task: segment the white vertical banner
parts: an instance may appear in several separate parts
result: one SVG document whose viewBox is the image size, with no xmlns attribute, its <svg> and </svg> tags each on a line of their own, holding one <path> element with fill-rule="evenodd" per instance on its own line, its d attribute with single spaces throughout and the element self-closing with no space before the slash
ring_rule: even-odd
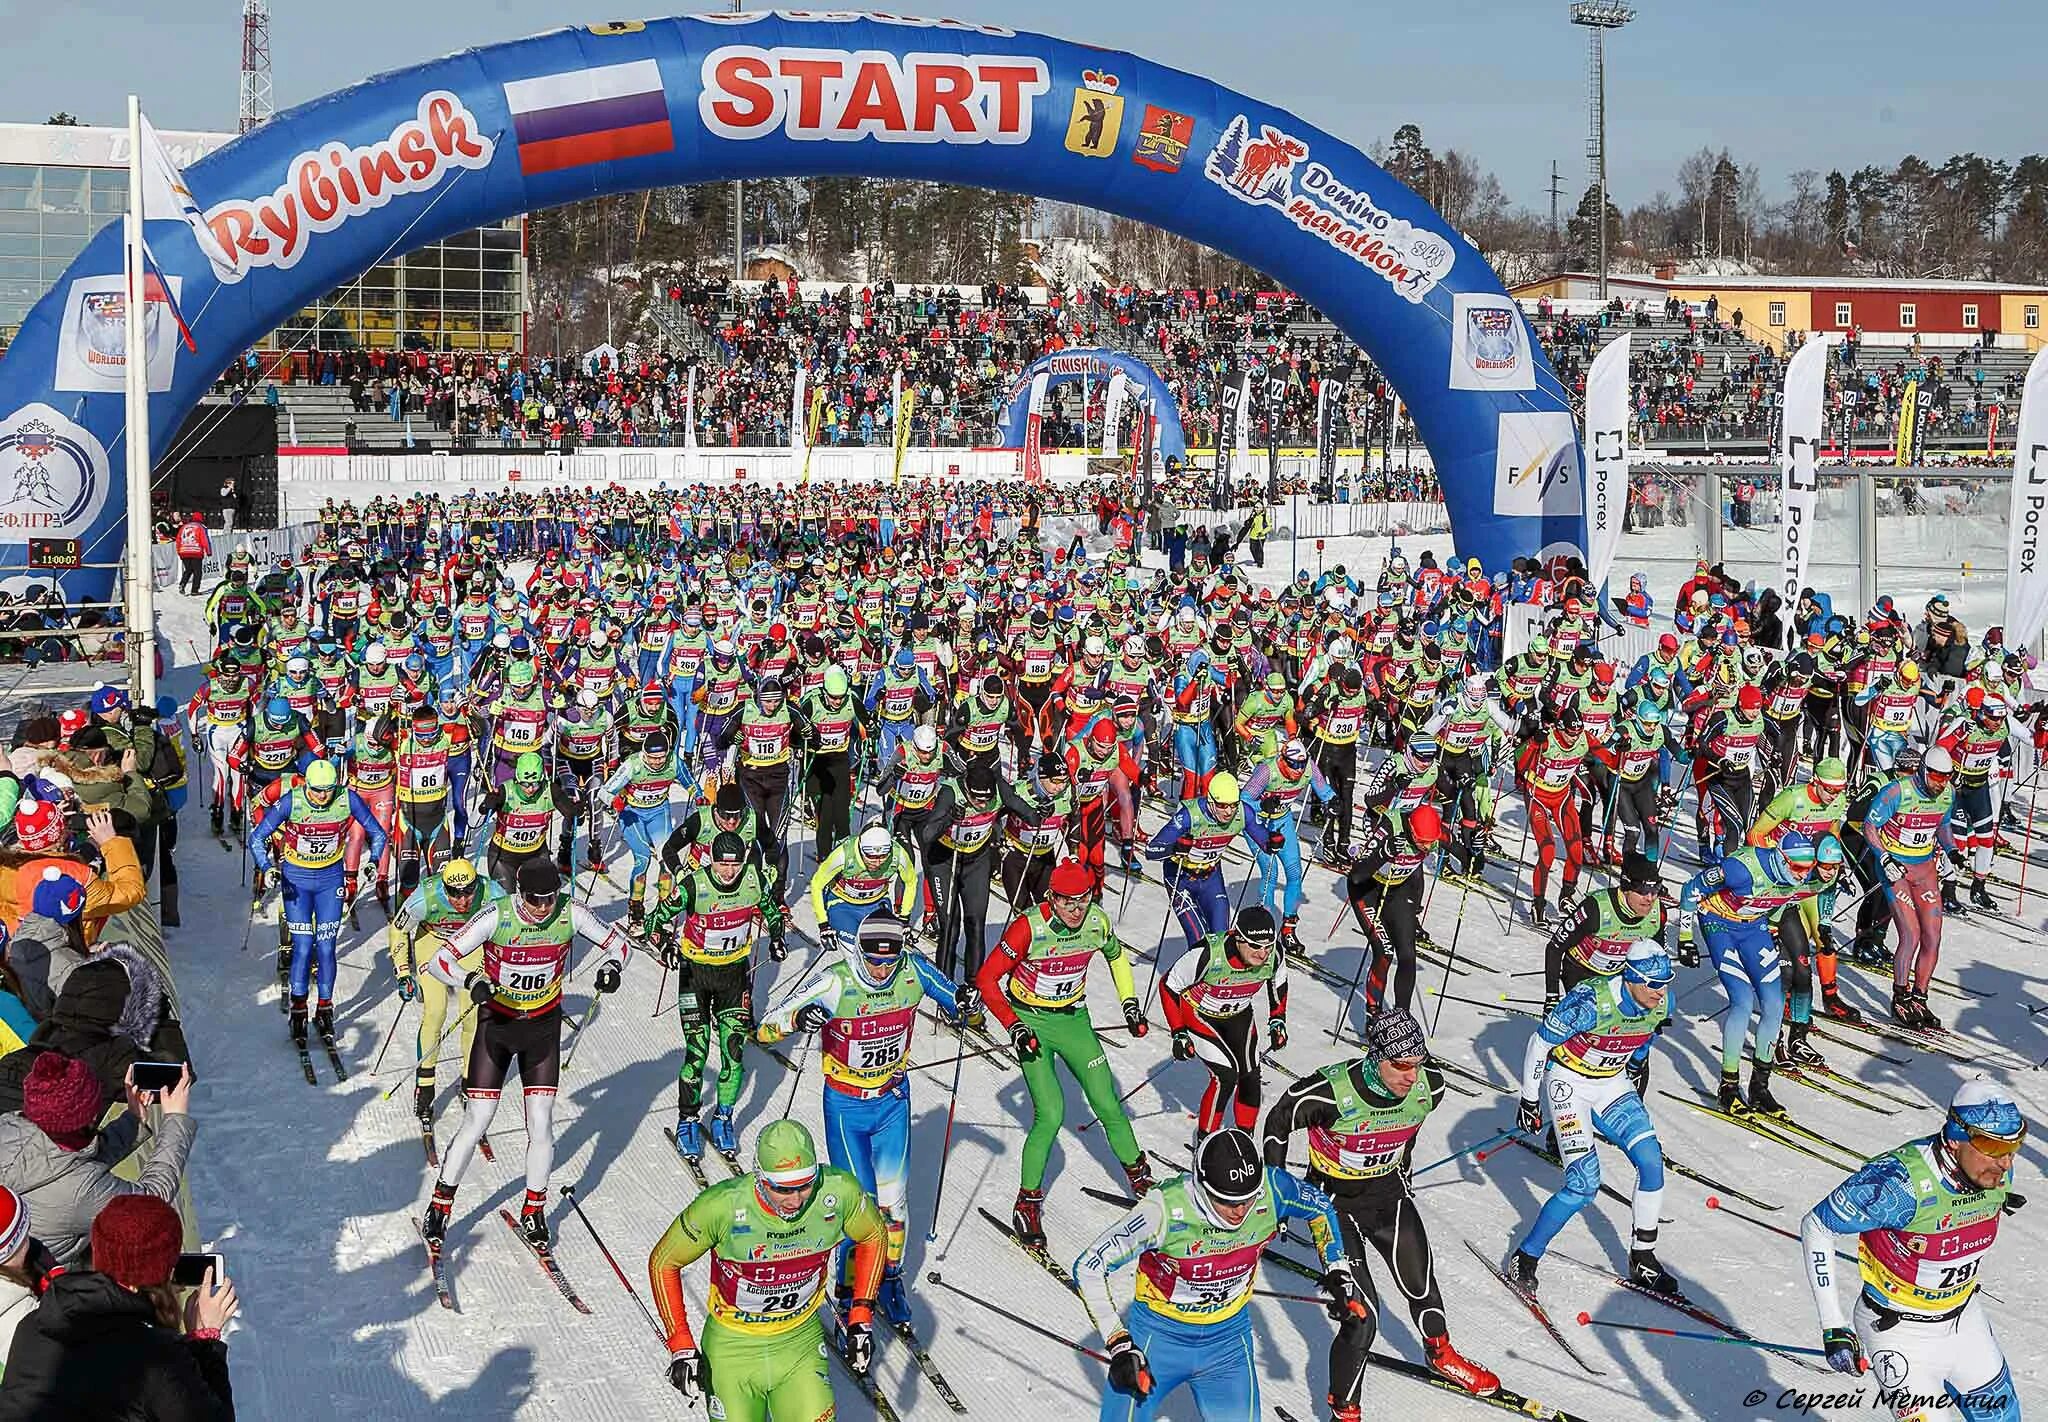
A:
<svg viewBox="0 0 2048 1422">
<path fill-rule="evenodd" d="M 893 442 L 900 444 L 901 440 L 895 438 L 904 416 L 902 370 L 898 369 L 892 373 L 890 409 L 890 430 Z"/>
<path fill-rule="evenodd" d="M 1395 446 L 1398 442 L 1398 432 L 1403 412 L 1403 405 L 1400 395 L 1396 392 L 1391 394 L 1391 402 L 1390 417 L 1386 433 L 1386 443 L 1382 452 L 1382 470 L 1391 467 L 1391 455 Z"/>
<path fill-rule="evenodd" d="M 1040 485 L 1043 481 L 1042 452 L 1043 409 L 1048 383 L 1048 372 L 1042 370 L 1033 377 L 1028 399 L 1024 457 L 1024 476 L 1029 485 Z"/>
<path fill-rule="evenodd" d="M 698 444 L 696 434 L 695 393 L 698 371 L 695 365 L 688 370 L 684 416 L 683 452 L 681 461 L 684 483 L 694 485 L 698 478 Z"/>
<path fill-rule="evenodd" d="M 790 446 L 793 461 L 801 462 L 806 444 L 805 434 L 807 413 L 807 372 L 805 367 L 799 363 L 795 374 L 790 422 Z"/>
<path fill-rule="evenodd" d="M 1589 581 L 1595 589 L 1605 589 L 1624 522 L 1629 490 L 1626 440 L 1630 344 L 1626 339 L 1610 342 L 1593 361 L 1586 379 L 1584 442 L 1589 468 L 1585 542 Z"/>
<path fill-rule="evenodd" d="M 1108 458 L 1116 457 L 1120 453 L 1121 444 L 1118 433 L 1124 402 L 1129 382 L 1125 372 L 1119 368 L 1112 375 L 1105 398 L 1101 446 L 1101 457 Z"/>
<path fill-rule="evenodd" d="M 1782 399 L 1782 427 L 1778 452 L 1782 491 L 1779 590 L 1787 611 L 1796 607 L 1806 579 L 1817 501 L 1817 452 L 1822 435 L 1827 345 L 1815 339 L 1800 348 L 1786 365 Z M 1789 650 L 1794 637 L 1794 618 L 1784 616 L 1784 646 Z M 1719 508 L 1707 510 L 1707 517 L 1719 519 Z"/>
<path fill-rule="evenodd" d="M 2032 361 L 2025 380 L 2016 431 L 2016 447 L 2009 517 L 2009 539 L 2004 626 L 2005 646 L 2021 652 L 2027 648 L 2048 620 L 2048 563 L 2042 544 L 2044 524 L 2048 524 L 2048 349 L 2041 350 Z"/>
</svg>

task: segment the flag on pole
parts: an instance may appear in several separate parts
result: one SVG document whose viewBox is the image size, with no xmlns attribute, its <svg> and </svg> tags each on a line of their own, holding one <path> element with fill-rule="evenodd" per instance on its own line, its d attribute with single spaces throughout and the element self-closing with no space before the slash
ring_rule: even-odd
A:
<svg viewBox="0 0 2048 1422">
<path fill-rule="evenodd" d="M 683 450 L 681 461 L 683 481 L 686 485 L 694 485 L 698 478 L 698 446 L 695 428 L 695 392 L 698 369 L 693 365 L 689 369 L 687 378 L 684 415 Z"/>
<path fill-rule="evenodd" d="M 1916 448 L 1919 384 L 1917 380 L 1909 380 L 1904 388 L 1897 430 L 1897 438 L 1895 448 L 1895 467 L 1907 467 L 1912 461 Z"/>
<path fill-rule="evenodd" d="M 807 405 L 807 368 L 799 364 L 795 373 L 791 411 L 789 416 L 790 444 L 793 464 L 802 463 L 807 466 L 807 457 L 803 449 L 805 420 Z"/>
<path fill-rule="evenodd" d="M 901 483 L 910 436 L 911 420 L 915 403 L 914 388 L 905 389 L 900 369 L 894 376 L 892 419 L 894 458 L 892 482 Z"/>
<path fill-rule="evenodd" d="M 1041 371 L 1033 377 L 1027 405 L 1027 416 L 1024 452 L 1024 474 L 1027 484 L 1035 486 L 1043 484 L 1042 449 L 1043 408 L 1048 382 L 1048 372 Z"/>
<path fill-rule="evenodd" d="M 826 405 L 825 390 L 819 389 L 812 392 L 808 424 L 804 446 L 800 483 L 807 485 L 811 469 L 811 457 L 819 435 Z"/>
<path fill-rule="evenodd" d="M 139 155 L 142 174 L 141 214 L 145 220 L 174 220 L 184 222 L 219 281 L 228 282 L 238 279 L 236 263 L 206 220 L 163 142 L 145 115 L 140 118 L 141 141 Z"/>
<path fill-rule="evenodd" d="M 1604 592 L 1625 519 L 1629 489 L 1629 469 L 1626 444 L 1630 344 L 1626 339 L 1610 342 L 1592 362 L 1586 381 L 1584 441 L 1591 473 L 1585 538 L 1589 584 Z"/>
<path fill-rule="evenodd" d="M 187 350 L 196 353 L 198 348 L 189 326 L 178 305 L 171 285 L 164 277 L 145 238 L 140 244 L 144 268 L 143 296 L 145 303 L 161 302 L 172 318 L 181 340 Z"/>
<path fill-rule="evenodd" d="M 1317 484 L 1320 498 L 1335 501 L 1335 468 L 1334 419 L 1338 405 L 1337 394 L 1340 388 L 1338 381 L 1326 375 L 1318 379 L 1316 421 Z"/>
<path fill-rule="evenodd" d="M 1787 364 L 1782 394 L 1783 422 L 1778 450 L 1782 493 L 1779 587 L 1785 607 L 1797 607 L 1809 560 L 1817 498 L 1816 456 L 1822 434 L 1827 346 L 1815 339 L 1800 348 Z M 1784 645 L 1789 651 L 1794 635 L 1794 618 L 1784 618 Z M 1712 509 L 1706 516 L 1719 519 L 1720 510 Z"/>
<path fill-rule="evenodd" d="M 2005 646 L 2015 650 L 2026 650 L 2048 621 L 2048 557 L 2044 557 L 2043 531 L 2048 522 L 2048 348 L 2032 359 L 2023 387 L 2017 426 L 2014 470 L 2008 520 L 2008 565 L 2004 619 Z"/>
<path fill-rule="evenodd" d="M 1113 458 L 1119 453 L 1121 445 L 1118 435 L 1123 405 L 1129 383 L 1126 373 L 1119 368 L 1111 377 L 1105 399 L 1101 446 L 1101 458 Z"/>
</svg>

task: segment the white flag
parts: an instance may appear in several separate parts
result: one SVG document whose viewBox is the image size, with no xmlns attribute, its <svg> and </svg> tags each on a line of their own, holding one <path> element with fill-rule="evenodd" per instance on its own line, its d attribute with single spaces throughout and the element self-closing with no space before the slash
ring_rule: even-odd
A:
<svg viewBox="0 0 2048 1422">
<path fill-rule="evenodd" d="M 698 445 L 695 428 L 695 390 L 697 378 L 697 368 L 693 365 L 688 372 L 684 416 L 683 454 L 681 458 L 682 478 L 685 486 L 694 486 L 699 476 Z"/>
<path fill-rule="evenodd" d="M 1048 372 L 1041 370 L 1032 379 L 1027 406 L 1026 432 L 1023 457 L 1025 478 L 1028 484 L 1035 486 L 1042 484 L 1044 477 L 1042 462 L 1043 410 L 1049 381 Z"/>
<path fill-rule="evenodd" d="M 1123 405 L 1129 382 L 1125 372 L 1120 369 L 1113 372 L 1105 399 L 1101 448 L 1101 457 L 1108 458 L 1114 457 L 1120 452 L 1120 440 L 1118 434 Z"/>
<path fill-rule="evenodd" d="M 1618 339 L 1602 350 L 1589 369 L 1586 388 L 1584 442 L 1591 473 L 1585 539 L 1590 584 L 1596 589 L 1605 587 L 1623 526 L 1629 491 L 1626 441 L 1630 342 Z"/>
<path fill-rule="evenodd" d="M 186 224 L 219 281 L 227 282 L 239 279 L 235 262 L 205 220 L 176 164 L 146 116 L 141 117 L 142 216 L 147 220 L 178 220 Z"/>
<path fill-rule="evenodd" d="M 798 461 L 802 460 L 805 444 L 807 370 L 800 364 L 796 370 L 793 389 L 793 400 L 790 418 L 790 444 L 792 459 Z"/>
<path fill-rule="evenodd" d="M 1786 612 L 1783 619 L 1785 648 L 1790 649 L 1794 636 L 1794 618 L 1788 614 L 1798 605 L 1814 536 L 1814 519 L 1817 503 L 1817 453 L 1822 432 L 1827 345 L 1815 339 L 1800 348 L 1787 364 L 1782 395 L 1782 427 L 1779 449 L 1782 494 L 1779 587 Z M 1719 519 L 1720 510 L 1711 509 L 1706 516 Z"/>
<path fill-rule="evenodd" d="M 299 445 L 299 438 L 296 423 L 295 411 L 287 407 L 288 429 L 289 443 L 295 447 Z"/>
<path fill-rule="evenodd" d="M 1249 428 L 1251 421 L 1250 391 L 1251 385 L 1250 373 L 1246 372 L 1241 378 L 1239 387 L 1238 414 L 1235 431 L 1233 469 L 1241 471 L 1249 466 Z"/>
<path fill-rule="evenodd" d="M 892 381 L 890 410 L 891 422 L 890 426 L 893 437 L 896 433 L 904 417 L 903 398 L 903 383 L 902 370 L 892 371 Z"/>
<path fill-rule="evenodd" d="M 2048 616 L 2048 564 L 2042 544 L 2044 524 L 2048 524 L 2048 348 L 2035 355 L 2026 375 L 2016 433 L 2016 451 L 2009 515 L 2008 571 L 2004 620 L 2004 646 L 2023 651 L 2040 632 Z"/>
</svg>

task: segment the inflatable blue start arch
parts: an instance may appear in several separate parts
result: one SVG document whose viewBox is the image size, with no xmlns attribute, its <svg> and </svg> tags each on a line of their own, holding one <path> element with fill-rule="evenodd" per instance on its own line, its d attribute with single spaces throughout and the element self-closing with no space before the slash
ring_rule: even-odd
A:
<svg viewBox="0 0 2048 1422">
<path fill-rule="evenodd" d="M 779 11 L 604 23 L 477 49 L 387 74 L 287 112 L 199 162 L 185 175 L 214 254 L 179 220 L 149 222 L 148 241 L 198 350 L 159 328 L 149 341 L 152 455 L 159 462 L 218 370 L 293 314 L 382 260 L 477 225 L 595 195 L 748 177 L 854 174 L 972 185 L 1036 195 L 1139 219 L 1215 248 L 1274 276 L 1323 310 L 1372 357 L 1404 399 L 1440 471 L 1459 553 L 1497 569 L 1515 555 L 1583 546 L 1583 467 L 1566 395 L 1489 266 L 1429 206 L 1354 149 L 1288 113 L 1206 80 L 1132 56 L 991 26 L 848 12 Z M 33 311 L 0 365 L 0 575 L 25 566 L 30 538 L 81 538 L 87 563 L 117 559 L 125 523 L 119 222 L 104 228 Z M 104 596 L 108 573 L 67 574 L 73 597 Z"/>
</svg>

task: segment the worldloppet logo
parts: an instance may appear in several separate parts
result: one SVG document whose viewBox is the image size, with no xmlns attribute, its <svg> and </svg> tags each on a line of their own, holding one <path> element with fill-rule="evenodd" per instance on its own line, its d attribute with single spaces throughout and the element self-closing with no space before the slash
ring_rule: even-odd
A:
<svg viewBox="0 0 2048 1422">
<path fill-rule="evenodd" d="M 94 523 L 106 503 L 110 486 L 108 456 L 97 438 L 46 404 L 32 403 L 17 410 L 0 423 L 0 543 L 24 543 L 31 537 L 80 536 Z"/>
</svg>

